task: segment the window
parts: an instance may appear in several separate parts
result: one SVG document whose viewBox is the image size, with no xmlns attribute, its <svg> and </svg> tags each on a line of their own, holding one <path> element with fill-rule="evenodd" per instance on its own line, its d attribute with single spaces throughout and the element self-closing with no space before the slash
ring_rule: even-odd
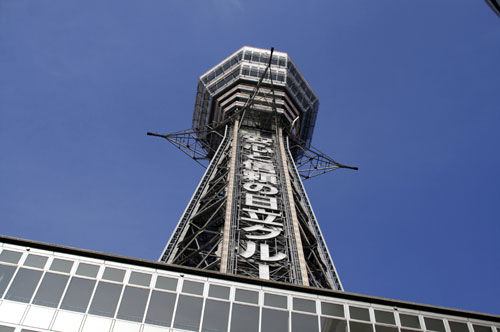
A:
<svg viewBox="0 0 500 332">
<path fill-rule="evenodd" d="M 372 324 L 369 324 L 352 321 L 349 321 L 350 332 L 373 332 L 373 328 Z"/>
<path fill-rule="evenodd" d="M 259 319 L 259 307 L 245 305 L 234 303 L 232 308 L 231 327 L 231 331 L 246 332 L 253 332 L 258 331 Z"/>
<path fill-rule="evenodd" d="M 0 261 L 6 262 L 8 263 L 17 264 L 19 261 L 22 255 L 22 253 L 5 249 L 0 253 Z"/>
<path fill-rule="evenodd" d="M 70 276 L 47 272 L 44 277 L 38 290 L 34 298 L 33 303 L 34 304 L 55 308 L 57 307 L 61 298 L 69 278 Z"/>
<path fill-rule="evenodd" d="M 317 316 L 302 314 L 296 313 L 292 313 L 292 332 L 316 331 L 318 330 L 318 320 Z"/>
<path fill-rule="evenodd" d="M 236 289 L 235 298 L 236 301 L 244 302 L 254 304 L 258 304 L 258 292 L 240 289 Z"/>
<path fill-rule="evenodd" d="M 347 332 L 347 324 L 345 320 L 336 319 L 327 317 L 321 317 L 321 332 Z"/>
<path fill-rule="evenodd" d="M 223 299 L 229 299 L 230 292 L 230 288 L 228 287 L 216 285 L 210 285 L 209 292 L 209 297 L 211 297 Z"/>
<path fill-rule="evenodd" d="M 10 281 L 16 269 L 16 267 L 7 265 L 0 264 L 0 297 L 2 297 L 4 292 Z"/>
<path fill-rule="evenodd" d="M 269 306 L 286 309 L 287 307 L 287 297 L 285 296 L 278 295 L 266 293 L 264 295 L 264 305 Z"/>
<path fill-rule="evenodd" d="M 186 330 L 194 331 L 198 331 L 200 324 L 202 305 L 203 299 L 196 297 L 181 295 L 180 294 L 177 306 L 176 314 L 174 322 L 174 328 L 178 328 Z"/>
<path fill-rule="evenodd" d="M 327 315 L 340 317 L 344 317 L 344 306 L 340 304 L 321 302 L 321 306 L 322 314 Z"/>
<path fill-rule="evenodd" d="M 266 308 L 262 308 L 262 315 L 261 332 L 288 332 L 288 318 L 289 314 L 288 311 L 275 310 Z"/>
<path fill-rule="evenodd" d="M 24 266 L 28 266 L 36 268 L 40 268 L 43 269 L 48 259 L 47 257 L 38 255 L 30 254 L 29 254 L 24 263 Z"/>
<path fill-rule="evenodd" d="M 315 301 L 311 300 L 304 299 L 298 298 L 293 298 L 293 309 L 308 312 L 315 313 L 316 311 L 316 305 Z"/>
<path fill-rule="evenodd" d="M 118 311 L 117 318 L 137 322 L 141 322 L 144 314 L 149 293 L 148 289 L 141 288 L 129 286 L 126 286 L 123 294 L 120 306 Z"/>
<path fill-rule="evenodd" d="M 370 321 L 370 318 L 369 311 L 367 308 L 363 308 L 351 306 L 349 307 L 350 313 L 350 318 L 353 319 L 359 320 Z"/>
<path fill-rule="evenodd" d="M 203 295 L 204 284 L 199 282 L 195 282 L 186 280 L 185 279 L 182 287 L 182 291 L 185 293 L 187 293 L 197 295 Z"/>
<path fill-rule="evenodd" d="M 151 282 L 151 275 L 149 274 L 137 272 L 132 271 L 130 276 L 129 283 L 137 285 L 149 287 Z"/>
<path fill-rule="evenodd" d="M 411 315 L 407 314 L 399 314 L 401 322 L 401 325 L 404 327 L 415 328 L 419 329 L 421 328 L 418 316 Z"/>
<path fill-rule="evenodd" d="M 229 308 L 230 304 L 229 302 L 225 302 L 207 299 L 205 304 L 204 317 L 203 316 L 202 332 L 226 332 L 228 326 Z"/>
<path fill-rule="evenodd" d="M 75 277 L 74 276 L 71 280 L 63 300 L 61 307 L 63 309 L 79 312 L 85 312 L 88 306 L 96 281 Z"/>
<path fill-rule="evenodd" d="M 42 275 L 42 271 L 20 268 L 15 277 L 7 293 L 5 298 L 11 300 L 27 303 L 29 302 L 35 290 Z"/>
<path fill-rule="evenodd" d="M 68 273 L 70 272 L 73 265 L 73 263 L 72 261 L 55 258 L 52 263 L 49 270 L 61 272 Z"/>
<path fill-rule="evenodd" d="M 99 282 L 88 313 L 92 314 L 99 315 L 107 317 L 113 317 L 117 306 L 122 289 L 122 285 L 105 282 Z"/>
<path fill-rule="evenodd" d="M 124 270 L 108 267 L 106 267 L 103 275 L 102 278 L 107 280 L 119 282 L 122 282 L 124 278 L 125 272 Z"/>
<path fill-rule="evenodd" d="M 157 278 L 155 287 L 160 289 L 176 291 L 177 287 L 177 279 L 173 278 L 158 276 Z"/>
<path fill-rule="evenodd" d="M 94 278 L 96 277 L 99 270 L 99 266 L 85 263 L 80 263 L 77 269 L 76 274 L 78 275 L 85 276 L 89 277 Z"/>
<path fill-rule="evenodd" d="M 172 293 L 157 291 L 152 291 L 148 309 L 146 316 L 145 323 L 152 324 L 169 327 L 171 326 L 171 323 L 174 309 L 176 297 L 177 295 Z"/>
<path fill-rule="evenodd" d="M 451 330 L 451 332 L 470 332 L 466 323 L 459 322 L 449 321 L 449 325 Z"/>
<path fill-rule="evenodd" d="M 387 324 L 396 325 L 395 321 L 394 314 L 393 312 L 377 310 L 374 310 L 376 322 L 381 323 Z"/>
<path fill-rule="evenodd" d="M 424 319 L 427 331 L 428 330 L 441 332 L 445 332 L 445 329 L 443 321 L 439 319 L 430 318 L 428 317 L 424 317 Z"/>
</svg>

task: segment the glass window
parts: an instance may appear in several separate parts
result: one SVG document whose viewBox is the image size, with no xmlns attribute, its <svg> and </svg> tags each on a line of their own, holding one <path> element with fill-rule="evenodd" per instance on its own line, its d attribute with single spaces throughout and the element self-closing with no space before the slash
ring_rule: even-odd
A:
<svg viewBox="0 0 500 332">
<path fill-rule="evenodd" d="M 42 271 L 20 268 L 15 277 L 7 293 L 5 298 L 11 300 L 27 303 L 29 302 L 35 290 L 42 275 Z"/>
<path fill-rule="evenodd" d="M 85 263 L 80 263 L 77 269 L 76 274 L 78 275 L 90 277 L 94 278 L 97 277 L 98 272 L 99 270 L 99 266 Z"/>
<path fill-rule="evenodd" d="M 149 287 L 151 282 L 151 274 L 136 272 L 132 271 L 129 279 L 129 283 L 137 285 Z"/>
<path fill-rule="evenodd" d="M 318 320 L 317 316 L 301 314 L 297 313 L 292 313 L 292 332 L 316 331 L 318 330 Z"/>
<path fill-rule="evenodd" d="M 459 322 L 449 321 L 449 325 L 451 330 L 451 332 L 470 332 L 466 323 Z"/>
<path fill-rule="evenodd" d="M 92 314 L 99 315 L 107 317 L 113 317 L 115 312 L 122 289 L 122 285 L 104 282 L 99 282 L 88 313 Z"/>
<path fill-rule="evenodd" d="M 33 254 L 29 254 L 26 259 L 23 265 L 32 267 L 39 268 L 43 269 L 48 259 L 48 257 Z"/>
<path fill-rule="evenodd" d="M 287 297 L 285 296 L 278 295 L 266 293 L 264 295 L 264 305 L 269 306 L 286 309 L 287 307 Z"/>
<path fill-rule="evenodd" d="M 352 321 L 349 321 L 350 332 L 373 332 L 373 328 L 372 324 L 361 323 Z"/>
<path fill-rule="evenodd" d="M 15 331 L 15 327 L 11 327 L 0 325 L 0 332 L 13 332 Z"/>
<path fill-rule="evenodd" d="M 236 301 L 244 302 L 254 304 L 258 304 L 258 293 L 259 292 L 240 289 L 236 289 L 235 298 Z"/>
<path fill-rule="evenodd" d="M 92 280 L 75 277 L 74 276 L 71 280 L 62 302 L 61 309 L 64 309 L 79 312 L 85 312 L 88 306 L 96 281 Z"/>
<path fill-rule="evenodd" d="M 398 328 L 396 327 L 392 327 L 380 325 L 375 325 L 375 328 L 376 332 L 398 332 Z"/>
<path fill-rule="evenodd" d="M 344 306 L 340 304 L 321 302 L 321 306 L 322 314 L 323 314 L 340 317 L 344 317 Z"/>
<path fill-rule="evenodd" d="M 316 311 L 316 305 L 315 301 L 297 298 L 293 298 L 293 309 L 308 312 L 315 313 Z"/>
<path fill-rule="evenodd" d="M 375 314 L 375 318 L 376 322 L 381 323 L 387 324 L 396 325 L 395 321 L 394 314 L 393 312 L 377 310 L 374 310 Z"/>
<path fill-rule="evenodd" d="M 210 285 L 209 292 L 209 296 L 211 297 L 223 299 L 229 299 L 230 292 L 230 288 L 228 287 L 216 285 Z"/>
<path fill-rule="evenodd" d="M 261 332 L 288 332 L 288 321 L 289 323 L 288 315 L 289 317 L 288 311 L 272 310 L 274 309 L 263 308 L 262 313 Z"/>
<path fill-rule="evenodd" d="M 349 306 L 350 314 L 350 318 L 353 319 L 368 321 L 370 321 L 370 319 L 369 310 L 366 308 L 364 308 Z"/>
<path fill-rule="evenodd" d="M 321 332 L 347 332 L 347 324 L 345 320 L 336 319 L 327 317 L 321 317 Z"/>
<path fill-rule="evenodd" d="M 228 327 L 229 309 L 230 303 L 226 302 L 218 301 L 207 299 L 205 305 L 202 327 L 202 332 L 226 332 Z"/>
<path fill-rule="evenodd" d="M 4 292 L 10 281 L 16 269 L 16 267 L 7 265 L 0 264 L 0 297 L 2 297 Z"/>
<path fill-rule="evenodd" d="M 158 276 L 156 282 L 156 286 L 154 287 L 161 289 L 176 291 L 177 287 L 177 279 L 173 278 Z"/>
<path fill-rule="evenodd" d="M 124 270 L 108 267 L 106 267 L 102 278 L 108 280 L 113 281 L 122 282 L 124 278 L 125 272 Z"/>
<path fill-rule="evenodd" d="M 5 249 L 0 253 L 0 261 L 6 262 L 8 263 L 17 264 L 19 261 L 22 255 L 22 253 Z"/>
<path fill-rule="evenodd" d="M 490 332 L 493 330 L 488 326 L 486 326 L 473 324 L 473 328 L 475 332 Z"/>
<path fill-rule="evenodd" d="M 178 328 L 186 330 L 195 331 L 199 330 L 201 314 L 203 298 L 181 295 L 180 294 L 177 306 L 176 315 L 174 321 L 174 328 Z"/>
<path fill-rule="evenodd" d="M 401 324 L 402 326 L 411 328 L 415 328 L 420 329 L 420 324 L 418 316 L 411 315 L 407 314 L 401 314 L 400 312 L 399 317 L 400 315 Z"/>
<path fill-rule="evenodd" d="M 259 323 L 259 307 L 245 305 L 234 303 L 232 308 L 231 327 L 230 331 L 247 332 L 253 332 L 258 331 Z"/>
<path fill-rule="evenodd" d="M 72 261 L 55 258 L 52 263 L 49 270 L 61 272 L 68 273 L 70 272 L 73 265 L 73 263 Z"/>
<path fill-rule="evenodd" d="M 443 321 L 439 319 L 430 318 L 428 317 L 424 317 L 425 325 L 427 330 L 429 330 L 441 332 L 445 332 L 445 329 Z"/>
<path fill-rule="evenodd" d="M 47 272 L 44 277 L 38 289 L 33 301 L 33 304 L 36 304 L 49 307 L 56 308 L 58 305 L 63 293 L 69 278 L 69 276 Z"/>
<path fill-rule="evenodd" d="M 118 311 L 117 318 L 137 322 L 141 322 L 144 314 L 149 293 L 148 289 L 134 287 L 130 286 L 126 286 L 123 295 L 120 306 Z"/>
<path fill-rule="evenodd" d="M 146 316 L 145 323 L 149 324 L 153 324 L 167 327 L 171 326 L 172 317 L 176 298 L 176 294 L 158 291 L 153 290 L 151 296 L 149 303 L 148 310 Z"/>
<path fill-rule="evenodd" d="M 203 283 L 196 282 L 185 280 L 184 280 L 182 288 L 182 291 L 186 293 L 198 295 L 203 295 L 203 291 L 204 285 Z"/>
</svg>

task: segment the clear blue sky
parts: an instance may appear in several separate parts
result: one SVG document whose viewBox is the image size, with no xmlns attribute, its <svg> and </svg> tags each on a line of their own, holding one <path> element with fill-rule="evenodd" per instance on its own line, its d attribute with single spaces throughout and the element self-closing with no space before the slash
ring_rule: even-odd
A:
<svg viewBox="0 0 500 332">
<path fill-rule="evenodd" d="M 327 1 L 161 0 L 30 0 L 0 0 L 0 234 L 154 260 L 158 257 L 202 174 L 202 168 L 163 140 L 146 136 L 147 131 L 167 133 L 190 127 L 198 77 L 241 46 L 248 45 L 288 52 L 318 95 L 321 103 L 313 144 L 337 160 L 361 167 L 358 172 L 342 170 L 306 182 L 306 187 L 344 285 L 347 291 L 430 304 L 500 314 L 500 154 L 500 102 L 500 20 L 482 0 L 331 0 Z"/>
</svg>

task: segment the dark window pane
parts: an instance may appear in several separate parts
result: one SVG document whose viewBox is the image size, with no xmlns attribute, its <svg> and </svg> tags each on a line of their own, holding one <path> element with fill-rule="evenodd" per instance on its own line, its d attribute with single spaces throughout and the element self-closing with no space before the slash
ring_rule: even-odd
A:
<svg viewBox="0 0 500 332">
<path fill-rule="evenodd" d="M 488 326 L 486 326 L 473 324 L 473 328 L 475 332 L 490 332 L 493 330 Z"/>
<path fill-rule="evenodd" d="M 129 283 L 133 284 L 138 285 L 149 287 L 151 282 L 151 275 L 149 274 L 137 272 L 131 272 L 130 278 L 129 279 Z"/>
<path fill-rule="evenodd" d="M 393 312 L 383 311 L 378 310 L 374 310 L 375 314 L 375 318 L 376 322 L 381 323 L 387 324 L 396 325 L 395 321 L 394 314 Z"/>
<path fill-rule="evenodd" d="M 370 318 L 369 311 L 367 308 L 363 308 L 350 306 L 349 308 L 350 312 L 350 318 L 353 319 L 361 320 L 370 321 Z"/>
<path fill-rule="evenodd" d="M 61 307 L 63 309 L 79 312 L 85 312 L 88 306 L 90 298 L 92 294 L 95 284 L 95 280 L 91 280 L 75 277 L 73 277 L 70 282 L 68 289 L 65 294 Z"/>
<path fill-rule="evenodd" d="M 122 282 L 124 278 L 125 272 L 124 270 L 114 268 L 106 267 L 102 278 L 108 280 L 120 282 Z"/>
<path fill-rule="evenodd" d="M 77 269 L 76 274 L 78 275 L 90 277 L 94 278 L 96 277 L 99 270 L 99 266 L 90 264 L 82 263 L 80 263 Z"/>
<path fill-rule="evenodd" d="M 120 306 L 118 311 L 117 318 L 137 322 L 141 322 L 144 314 L 149 293 L 148 289 L 126 286 L 123 295 Z"/>
<path fill-rule="evenodd" d="M 293 298 L 293 309 L 308 312 L 315 313 L 316 311 L 316 305 L 315 301 L 297 298 Z"/>
<path fill-rule="evenodd" d="M 321 302 L 322 314 L 323 314 L 340 317 L 344 317 L 344 306 L 339 304 Z"/>
<path fill-rule="evenodd" d="M 457 322 L 449 321 L 449 325 L 451 330 L 451 332 L 470 332 L 466 323 Z"/>
<path fill-rule="evenodd" d="M 122 289 L 122 285 L 109 283 L 100 281 L 98 285 L 90 307 L 89 313 L 92 314 L 99 315 L 107 317 L 113 317 L 115 312 Z"/>
<path fill-rule="evenodd" d="M 39 268 L 43 269 L 44 268 L 48 258 L 44 256 L 29 254 L 25 261 L 23 265 L 32 267 Z"/>
<path fill-rule="evenodd" d="M 373 332 L 373 328 L 372 324 L 361 323 L 357 322 L 349 321 L 350 332 Z"/>
<path fill-rule="evenodd" d="M 347 332 L 347 324 L 345 320 L 342 320 L 325 317 L 321 317 L 321 332 Z"/>
<path fill-rule="evenodd" d="M 262 315 L 261 332 L 288 332 L 288 311 L 282 311 L 263 308 L 262 311 Z"/>
<path fill-rule="evenodd" d="M 392 327 L 380 325 L 375 325 L 375 328 L 376 332 L 398 332 L 398 328 L 396 327 Z"/>
<path fill-rule="evenodd" d="M 176 291 L 177 287 L 177 279 L 173 278 L 158 276 L 156 282 L 156 286 L 154 287 L 161 289 Z"/>
<path fill-rule="evenodd" d="M 20 268 L 15 277 L 7 293 L 5 298 L 11 300 L 27 303 L 29 302 L 37 286 L 42 274 L 42 271 Z"/>
<path fill-rule="evenodd" d="M 5 249 L 0 253 L 0 261 L 16 264 L 18 263 L 22 255 L 22 253 Z"/>
<path fill-rule="evenodd" d="M 2 297 L 4 292 L 10 281 L 16 269 L 16 267 L 7 265 L 0 264 L 0 297 Z"/>
<path fill-rule="evenodd" d="M 183 283 L 182 290 L 183 292 L 198 295 L 203 295 L 203 291 L 204 285 L 203 283 L 195 282 L 186 280 L 185 279 Z"/>
<path fill-rule="evenodd" d="M 70 276 L 58 274 L 48 272 L 46 273 L 36 294 L 33 301 L 33 304 L 36 304 L 54 308 L 56 308 L 58 305 Z"/>
<path fill-rule="evenodd" d="M 287 308 L 287 297 L 278 295 L 265 293 L 264 296 L 264 304 L 268 306 L 271 306 L 279 308 Z"/>
<path fill-rule="evenodd" d="M 52 263 L 50 267 L 50 270 L 55 271 L 68 273 L 70 272 L 73 265 L 73 261 L 66 260 L 60 259 L 55 258 Z"/>
<path fill-rule="evenodd" d="M 441 332 L 445 332 L 445 329 L 443 321 L 439 319 L 424 317 L 425 325 L 426 325 L 426 329 L 429 330 Z"/>
<path fill-rule="evenodd" d="M 405 314 L 399 314 L 401 322 L 401 325 L 405 327 L 415 328 L 419 329 L 420 328 L 420 324 L 418 316 L 411 315 Z"/>
<path fill-rule="evenodd" d="M 15 331 L 15 327 L 11 327 L 0 325 L 0 332 L 13 332 Z"/>
<path fill-rule="evenodd" d="M 236 289 L 235 298 L 236 301 L 244 302 L 254 304 L 258 304 L 258 292 L 240 289 Z"/>
<path fill-rule="evenodd" d="M 176 315 L 174 321 L 174 328 L 178 328 L 193 331 L 198 331 L 200 323 L 202 304 L 203 299 L 195 297 L 180 295 L 179 298 L 176 311 Z"/>
<path fill-rule="evenodd" d="M 316 331 L 318 331 L 318 317 L 314 315 L 308 315 L 296 313 L 292 313 L 292 332 Z"/>
<path fill-rule="evenodd" d="M 209 292 L 209 296 L 212 297 L 224 299 L 229 299 L 230 292 L 230 288 L 228 287 L 221 286 L 217 285 L 210 285 Z"/>
<path fill-rule="evenodd" d="M 232 308 L 231 327 L 230 331 L 247 332 L 253 332 L 258 331 L 259 319 L 259 308 L 257 307 L 238 304 L 234 303 Z"/>
<path fill-rule="evenodd" d="M 169 293 L 165 292 L 156 291 L 152 291 L 151 297 L 146 317 L 145 323 L 158 325 L 163 326 L 170 327 L 176 298 L 176 294 Z"/>
<path fill-rule="evenodd" d="M 229 309 L 230 303 L 226 302 L 218 301 L 207 299 L 205 305 L 202 328 L 202 332 L 226 332 L 228 327 L 228 323 Z"/>
</svg>

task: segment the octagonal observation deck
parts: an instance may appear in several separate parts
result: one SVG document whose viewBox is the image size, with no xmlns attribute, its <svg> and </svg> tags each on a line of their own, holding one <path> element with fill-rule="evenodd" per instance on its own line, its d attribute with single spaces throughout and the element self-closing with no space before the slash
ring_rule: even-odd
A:
<svg viewBox="0 0 500 332">
<path fill-rule="evenodd" d="M 204 140 L 210 145 L 218 144 L 209 138 L 206 132 L 215 127 L 248 102 L 252 95 L 269 62 L 270 50 L 244 46 L 200 77 L 197 88 L 192 127 L 198 134 L 198 138 Z M 274 51 L 271 61 L 271 66 L 260 86 L 259 91 L 252 104 L 252 109 L 266 113 L 272 112 L 274 106 L 292 135 L 295 141 L 306 148 L 310 147 L 319 105 L 318 98 L 287 53 Z"/>
</svg>

